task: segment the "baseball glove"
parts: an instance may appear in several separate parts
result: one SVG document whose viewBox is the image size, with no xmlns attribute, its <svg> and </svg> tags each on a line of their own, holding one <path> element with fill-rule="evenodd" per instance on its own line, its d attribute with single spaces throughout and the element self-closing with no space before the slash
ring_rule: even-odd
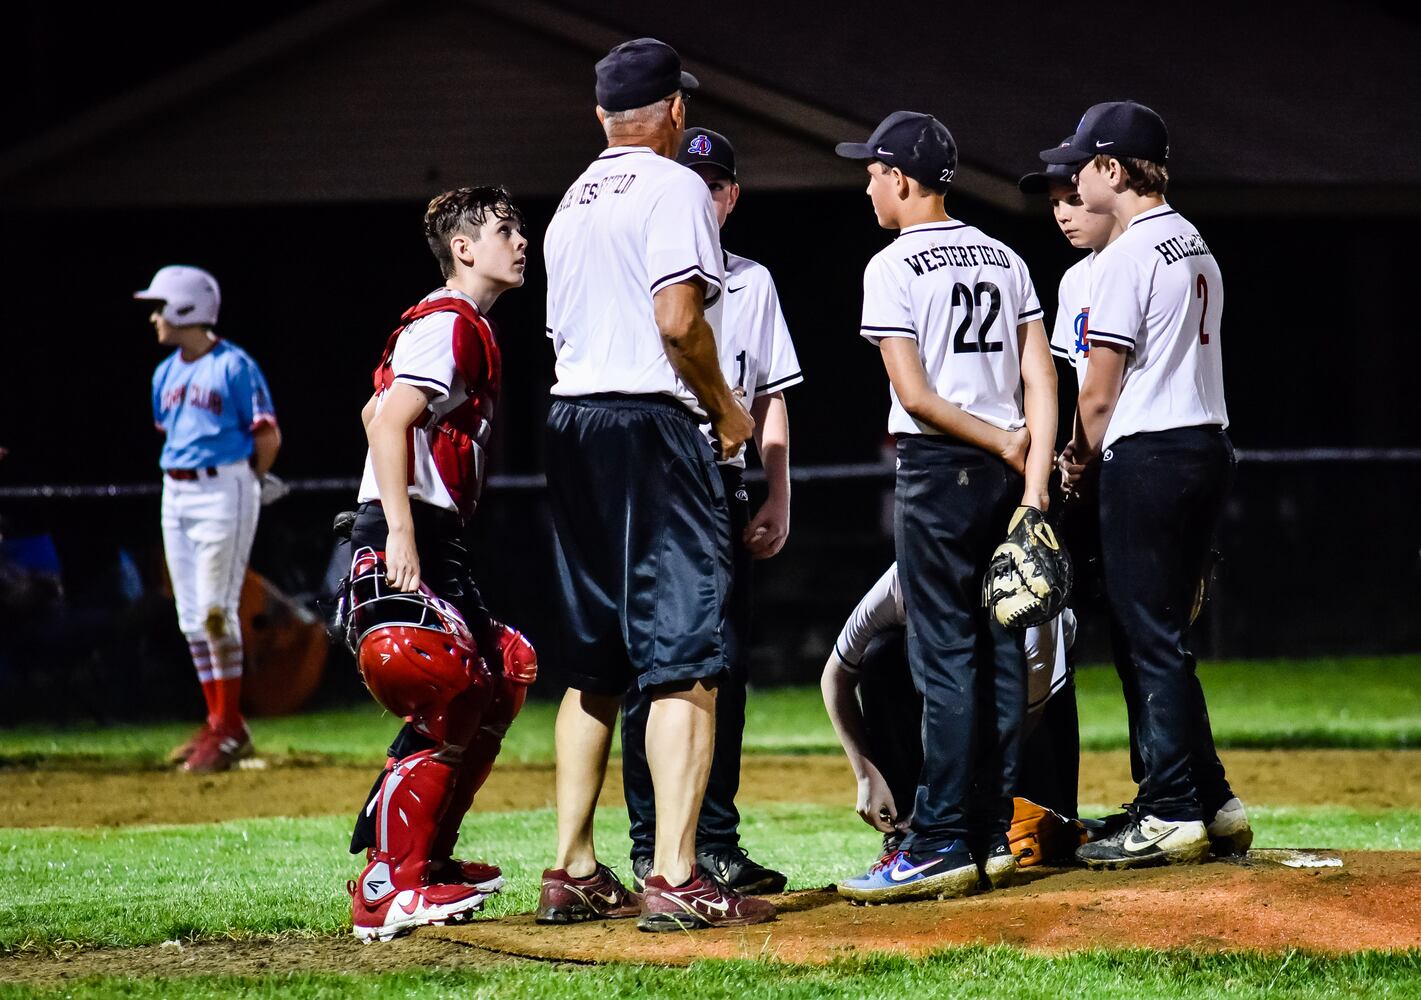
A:
<svg viewBox="0 0 1421 1000">
<path fill-rule="evenodd" d="M 1072 566 L 1069 555 L 1040 511 L 1030 506 L 1017 507 L 1008 529 L 1008 537 L 994 552 L 983 582 L 983 606 L 990 609 L 998 622 L 1007 628 L 1020 629 L 1045 623 L 1061 611 L 1069 595 L 1072 582 Z"/>
<path fill-rule="evenodd" d="M 1086 842 L 1086 831 L 1078 821 L 1068 819 L 1053 811 L 1024 798 L 1014 798 L 1014 812 L 1007 839 L 1020 867 L 1026 867 L 1072 860 L 1076 847 Z"/>
</svg>

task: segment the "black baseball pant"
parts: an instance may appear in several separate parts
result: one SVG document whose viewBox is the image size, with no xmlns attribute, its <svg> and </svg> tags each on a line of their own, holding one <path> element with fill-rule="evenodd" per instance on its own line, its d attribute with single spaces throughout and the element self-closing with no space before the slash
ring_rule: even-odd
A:
<svg viewBox="0 0 1421 1000">
<path fill-rule="evenodd" d="M 982 606 L 981 583 L 992 553 L 1005 536 L 1009 520 L 1022 495 L 1024 479 L 998 459 L 977 448 L 941 436 L 907 435 L 899 436 L 895 516 L 895 542 L 908 622 L 907 647 L 914 683 L 923 698 L 922 731 L 924 757 L 906 849 L 919 853 L 941 850 L 960 838 L 979 844 L 1006 833 L 1010 823 L 1027 702 L 1026 667 L 1021 637 L 1001 627 Z"/>
<path fill-rule="evenodd" d="M 1187 644 L 1194 595 L 1231 482 L 1234 457 L 1228 437 L 1219 426 L 1199 426 L 1133 435 L 1114 442 L 1103 456 L 1100 477 L 1100 512 L 1102 575 L 1113 624 L 1112 638 L 1143 774 L 1133 811 L 1171 821 L 1207 820 L 1232 795 L 1214 744 L 1204 696 L 1196 672 L 1196 661 Z"/>
</svg>

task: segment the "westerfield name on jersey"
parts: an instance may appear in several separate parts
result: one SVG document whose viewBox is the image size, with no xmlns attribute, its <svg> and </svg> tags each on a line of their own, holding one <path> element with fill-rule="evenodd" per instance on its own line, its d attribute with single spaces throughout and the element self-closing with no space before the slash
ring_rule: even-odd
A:
<svg viewBox="0 0 1421 1000">
<path fill-rule="evenodd" d="M 637 177 L 634 172 L 610 175 L 598 181 L 589 181 L 575 186 L 567 192 L 558 207 L 559 212 L 575 204 L 584 205 L 594 202 L 601 194 L 623 194 L 631 187 Z"/>
<path fill-rule="evenodd" d="M 1162 256 L 1168 265 L 1189 257 L 1213 255 L 1198 232 L 1181 236 L 1169 238 L 1155 245 L 1154 249 Z"/>
<path fill-rule="evenodd" d="M 968 267 L 987 265 L 1010 269 L 1011 265 L 1009 256 L 999 248 L 982 245 L 937 245 L 902 259 L 919 275 L 949 266 Z"/>
</svg>

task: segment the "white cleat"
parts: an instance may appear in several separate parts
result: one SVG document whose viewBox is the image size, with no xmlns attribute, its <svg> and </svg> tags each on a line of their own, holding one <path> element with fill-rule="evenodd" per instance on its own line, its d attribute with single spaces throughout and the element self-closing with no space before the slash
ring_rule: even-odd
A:
<svg viewBox="0 0 1421 1000">
<path fill-rule="evenodd" d="M 1253 832 L 1243 804 L 1236 796 L 1224 803 L 1206 826 L 1212 854 L 1218 857 L 1243 857 L 1253 842 Z"/>
</svg>

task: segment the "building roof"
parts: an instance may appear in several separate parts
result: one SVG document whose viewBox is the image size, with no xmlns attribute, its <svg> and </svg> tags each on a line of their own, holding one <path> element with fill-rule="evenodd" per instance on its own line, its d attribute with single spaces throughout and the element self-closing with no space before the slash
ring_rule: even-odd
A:
<svg viewBox="0 0 1421 1000">
<path fill-rule="evenodd" d="M 592 62 L 618 40 L 649 33 L 675 44 L 703 85 L 691 102 L 691 118 L 734 137 L 744 179 L 760 190 L 818 188 L 859 184 L 856 169 L 831 155 L 834 141 L 862 137 L 886 112 L 902 107 L 934 113 L 950 126 L 961 150 L 958 192 L 1009 209 L 1025 208 L 1014 179 L 1035 166 L 1035 153 L 1070 133 L 1081 111 L 1094 101 L 1130 97 L 1153 106 L 1171 126 L 1173 184 L 1224 211 L 1421 211 L 1421 97 L 1408 78 L 1421 31 L 1389 13 L 1338 3 L 1311 5 L 1310 16 L 1281 17 L 1262 6 L 1208 3 L 1174 11 L 1150 27 L 1134 12 L 1084 38 L 1079 7 L 1020 3 L 910 10 L 905 23 L 868 4 L 833 7 L 787 2 L 710 9 L 626 0 L 611 8 L 585 0 L 430 0 L 337 0 L 315 5 L 0 153 L 0 205 L 11 207 L 351 202 L 420 199 L 459 183 L 504 182 L 520 196 L 557 195 L 601 144 L 592 109 Z"/>
</svg>

